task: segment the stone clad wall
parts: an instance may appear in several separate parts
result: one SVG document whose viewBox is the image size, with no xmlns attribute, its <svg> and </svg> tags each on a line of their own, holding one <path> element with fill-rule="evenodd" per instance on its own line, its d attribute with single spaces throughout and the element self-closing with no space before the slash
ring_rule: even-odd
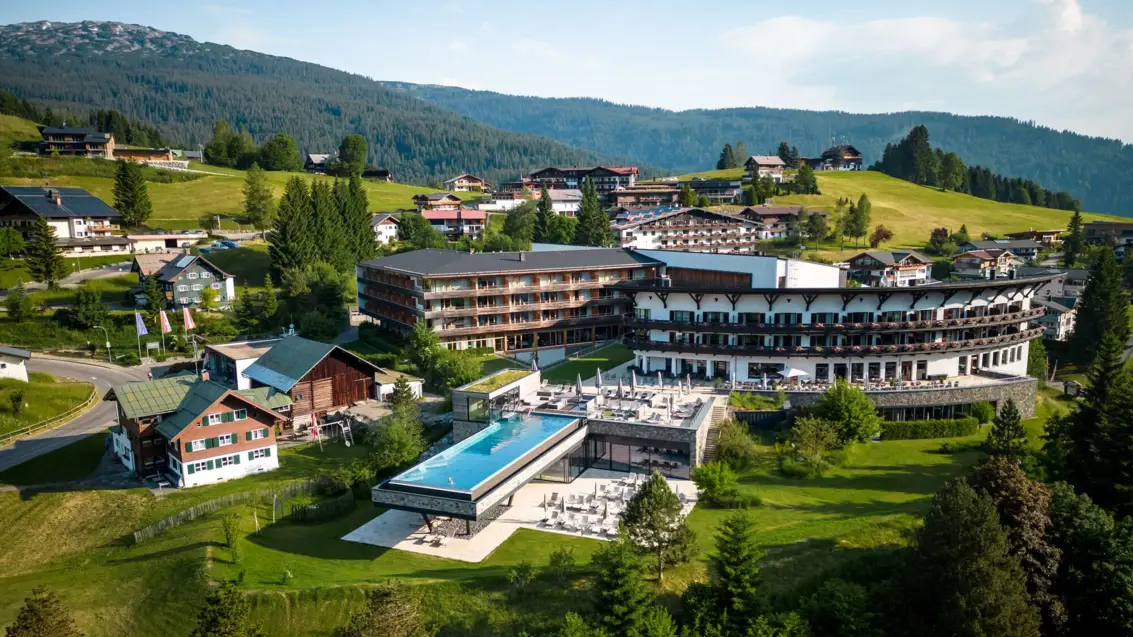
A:
<svg viewBox="0 0 1133 637">
<path fill-rule="evenodd" d="M 1037 380 L 1033 378 L 1021 379 L 974 387 L 899 390 L 895 391 L 878 391 L 866 392 L 878 407 L 903 407 L 926 406 L 988 402 L 995 403 L 999 409 L 1008 398 L 1013 399 L 1024 419 L 1033 417 L 1037 391 Z M 822 392 L 797 392 L 787 391 L 788 399 L 793 407 L 803 407 L 815 404 L 822 397 Z M 773 398 L 777 392 L 771 391 L 756 391 L 755 393 Z"/>
</svg>

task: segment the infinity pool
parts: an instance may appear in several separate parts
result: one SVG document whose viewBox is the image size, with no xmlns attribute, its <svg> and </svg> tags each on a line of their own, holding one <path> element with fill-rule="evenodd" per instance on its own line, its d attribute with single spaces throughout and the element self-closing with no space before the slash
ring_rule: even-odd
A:
<svg viewBox="0 0 1133 637">
<path fill-rule="evenodd" d="M 481 484 L 579 419 L 575 417 L 546 414 L 532 414 L 494 422 L 485 429 L 391 479 L 389 483 L 456 491 L 472 492 Z"/>
</svg>

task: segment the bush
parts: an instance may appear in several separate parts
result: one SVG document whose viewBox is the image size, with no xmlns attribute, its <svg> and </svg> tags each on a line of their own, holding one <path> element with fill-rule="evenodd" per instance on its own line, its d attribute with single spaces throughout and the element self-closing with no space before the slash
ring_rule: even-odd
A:
<svg viewBox="0 0 1133 637">
<path fill-rule="evenodd" d="M 709 506 L 716 506 L 722 499 L 736 496 L 738 482 L 736 474 L 727 463 L 718 461 L 702 464 L 693 469 L 691 476 L 699 491 L 701 502 Z"/>
<path fill-rule="evenodd" d="M 786 394 L 782 391 L 778 391 L 774 397 L 766 396 L 758 393 L 750 392 L 731 392 L 729 396 L 729 406 L 739 409 L 750 410 L 767 410 L 780 409 L 786 401 Z"/>
<path fill-rule="evenodd" d="M 967 418 L 894 422 L 882 422 L 881 440 L 925 439 L 969 436 L 974 434 L 978 431 L 980 422 L 977 417 L 965 417 Z"/>
<path fill-rule="evenodd" d="M 978 424 L 986 424 L 992 421 L 996 414 L 994 406 L 987 402 L 980 402 L 972 406 L 972 416 L 978 419 Z"/>
<path fill-rule="evenodd" d="M 745 509 L 758 507 L 763 505 L 762 499 L 758 496 L 753 494 L 745 494 L 741 493 L 737 490 L 723 495 L 715 499 L 713 502 L 704 504 L 713 508 L 724 509 Z"/>
<path fill-rule="evenodd" d="M 717 443 L 717 459 L 728 464 L 732 468 L 738 471 L 745 469 L 753 464 L 757 454 L 756 443 L 746 426 L 734 420 L 727 420 L 720 425 Z"/>
<path fill-rule="evenodd" d="M 815 473 L 816 467 L 807 463 L 800 461 L 790 457 L 785 456 L 780 458 L 780 464 L 779 469 L 781 474 L 785 477 L 799 479 L 815 477 Z"/>
</svg>

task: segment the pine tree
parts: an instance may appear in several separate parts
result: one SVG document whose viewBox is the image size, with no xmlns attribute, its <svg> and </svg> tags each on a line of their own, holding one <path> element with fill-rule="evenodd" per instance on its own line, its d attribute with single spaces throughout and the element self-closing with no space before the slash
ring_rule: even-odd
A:
<svg viewBox="0 0 1133 637">
<path fill-rule="evenodd" d="M 677 637 L 678 630 L 676 625 L 668 611 L 663 606 L 651 606 L 645 612 L 637 632 L 637 637 Z"/>
<path fill-rule="evenodd" d="M 324 181 L 316 180 L 311 186 L 310 215 L 314 223 L 318 260 L 329 264 L 338 271 L 345 272 L 353 268 L 354 261 L 344 233 L 343 223 L 337 201 L 345 197 L 345 188 L 336 180 L 334 189 Z M 343 197 L 336 197 L 334 190 L 339 190 Z"/>
<path fill-rule="evenodd" d="M 58 287 L 58 281 L 67 276 L 67 268 L 65 260 L 56 244 L 55 231 L 42 216 L 37 216 L 30 231 L 26 249 L 25 265 L 30 275 L 34 281 L 47 284 L 49 289 L 54 289 Z"/>
<path fill-rule="evenodd" d="M 250 626 L 249 619 L 251 608 L 248 598 L 231 582 L 224 582 L 218 587 L 211 590 L 206 596 L 205 603 L 198 616 L 198 624 L 191 634 L 191 637 L 262 637 L 263 633 L 256 627 Z"/>
<path fill-rule="evenodd" d="M 789 164 L 791 158 L 790 153 L 790 149 L 786 141 L 780 141 L 777 150 L 776 154 L 785 164 Z"/>
<path fill-rule="evenodd" d="M 1068 235 L 1063 242 L 1063 262 L 1066 267 L 1074 267 L 1082 251 L 1084 243 L 1083 234 L 1083 224 L 1081 215 L 1079 211 L 1075 210 L 1072 215 L 1067 229 Z"/>
<path fill-rule="evenodd" d="M 534 234 L 533 241 L 539 243 L 547 243 L 551 221 L 554 214 L 553 208 L 553 204 L 545 184 L 542 188 L 540 197 L 537 204 L 534 228 Z"/>
<path fill-rule="evenodd" d="M 395 413 L 406 412 L 417 409 L 416 398 L 406 375 L 402 374 L 396 379 L 390 399 L 391 410 Z"/>
<path fill-rule="evenodd" d="M 318 247 L 315 236 L 316 229 L 311 222 L 310 201 L 306 183 L 301 177 L 292 177 L 286 184 L 284 193 L 279 203 L 278 212 L 272 232 L 268 235 L 269 251 L 273 271 L 278 274 L 286 270 L 304 268 L 318 259 Z"/>
<path fill-rule="evenodd" d="M 277 293 L 270 274 L 265 274 L 263 298 L 263 304 L 261 309 L 260 318 L 261 325 L 269 328 L 274 326 L 278 319 L 278 302 Z"/>
<path fill-rule="evenodd" d="M 240 328 L 241 332 L 250 333 L 254 332 L 258 323 L 258 319 L 260 312 L 253 302 L 246 288 L 241 288 L 238 294 L 235 305 L 235 313 L 238 327 Z"/>
<path fill-rule="evenodd" d="M 102 302 L 100 293 L 88 284 L 83 284 L 78 291 L 74 305 L 69 309 L 69 317 L 71 324 L 81 329 L 90 329 L 97 325 L 101 325 L 107 317 L 108 309 Z"/>
<path fill-rule="evenodd" d="M 1025 453 L 1026 431 L 1021 422 L 1020 413 L 1014 401 L 1008 398 L 998 414 L 994 419 L 986 444 L 989 454 L 996 456 L 1020 457 Z"/>
<path fill-rule="evenodd" d="M 1090 274 L 1077 306 L 1075 329 L 1070 338 L 1068 350 L 1078 364 L 1087 364 L 1092 361 L 1099 345 L 1099 337 L 1113 328 L 1116 339 L 1123 343 L 1130 337 L 1126 313 L 1128 306 L 1128 298 L 1124 289 L 1122 276 L 1113 249 L 1106 247 L 1099 250 L 1090 269 Z"/>
<path fill-rule="evenodd" d="M 786 163 L 788 168 L 801 169 L 801 155 L 797 146 L 792 146 L 789 153 Z"/>
<path fill-rule="evenodd" d="M 610 225 L 608 216 L 601 206 L 598 194 L 590 180 L 586 179 L 583 185 L 583 197 L 578 215 L 579 222 L 573 243 L 577 245 L 601 247 L 614 247 L 617 241 L 617 237 Z"/>
<path fill-rule="evenodd" d="M 626 535 L 636 545 L 644 551 L 651 553 L 656 558 L 656 572 L 658 580 L 663 580 L 663 569 L 667 553 L 687 536 L 687 523 L 681 513 L 681 504 L 677 496 L 659 471 L 655 470 L 650 477 L 627 504 L 622 519 Z"/>
<path fill-rule="evenodd" d="M 758 547 L 756 539 L 757 530 L 751 517 L 744 512 L 737 512 L 725 519 L 718 529 L 716 540 L 717 553 L 711 557 L 711 586 L 714 590 L 720 613 L 727 618 L 731 634 L 743 634 L 749 624 L 761 613 L 763 605 L 757 588 L 760 581 L 758 563 L 764 554 Z"/>
<path fill-rule="evenodd" d="M 678 197 L 678 202 L 681 206 L 688 207 L 693 207 L 695 204 L 695 200 L 696 196 L 694 192 L 688 184 L 683 184 Z"/>
<path fill-rule="evenodd" d="M 275 212 L 275 205 L 271 187 L 267 182 L 265 172 L 254 162 L 248 169 L 243 187 L 244 201 L 244 215 L 258 231 L 264 231 L 273 225 Z"/>
<path fill-rule="evenodd" d="M 717 163 L 716 168 L 720 170 L 734 168 L 736 164 L 736 159 L 732 147 L 730 143 L 726 143 L 723 148 Z"/>
<path fill-rule="evenodd" d="M 353 247 L 354 263 L 375 258 L 377 254 L 377 247 L 376 240 L 371 223 L 373 216 L 369 210 L 368 196 L 359 175 L 351 174 L 348 185 L 348 197 L 344 217 L 344 222 L 347 238 Z"/>
<path fill-rule="evenodd" d="M 1048 362 L 1046 348 L 1041 339 L 1037 339 L 1030 342 L 1028 352 L 1027 375 L 1037 378 L 1040 382 L 1045 382 L 1047 378 Z"/>
<path fill-rule="evenodd" d="M 26 292 L 26 289 L 22 279 L 17 279 L 16 283 L 9 291 L 6 301 L 6 306 L 9 319 L 13 321 L 21 321 L 31 316 L 33 310 L 31 301 Z"/>
<path fill-rule="evenodd" d="M 1007 533 L 1000 524 L 997 511 L 990 497 L 976 492 L 963 478 L 950 481 L 934 498 L 931 509 L 916 537 L 916 546 L 909 564 L 909 602 L 906 607 L 916 634 L 931 636 L 980 635 L 995 635 L 999 637 L 1039 637 L 1039 619 L 1037 610 L 1029 606 L 1025 576 L 1017 558 L 1010 555 Z"/>
<path fill-rule="evenodd" d="M 151 324 L 159 325 L 160 321 L 160 312 L 166 307 L 167 297 L 160 287 L 155 274 L 143 277 L 141 287 L 142 293 L 146 300 L 145 312 Z"/>
<path fill-rule="evenodd" d="M 142 225 L 152 216 L 152 205 L 148 195 L 148 189 L 142 173 L 141 165 L 132 161 L 119 159 L 113 192 L 116 209 L 121 213 L 125 225 L 135 227 Z"/>
<path fill-rule="evenodd" d="M 67 609 L 57 597 L 42 585 L 32 590 L 31 595 L 25 599 L 24 605 L 19 611 L 14 622 L 6 630 L 5 637 L 82 637 Z"/>
<path fill-rule="evenodd" d="M 596 596 L 596 605 L 603 625 L 614 635 L 634 635 L 642 622 L 649 595 L 643 579 L 643 563 L 635 547 L 627 541 L 619 540 L 605 543 L 595 551 L 591 562 L 596 571 L 593 588 Z"/>
</svg>

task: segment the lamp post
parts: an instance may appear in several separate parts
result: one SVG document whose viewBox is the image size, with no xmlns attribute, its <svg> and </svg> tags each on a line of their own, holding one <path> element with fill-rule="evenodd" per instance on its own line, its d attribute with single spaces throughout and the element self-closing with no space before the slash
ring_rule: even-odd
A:
<svg viewBox="0 0 1133 637">
<path fill-rule="evenodd" d="M 104 332 L 106 337 L 106 341 L 105 343 L 107 351 L 108 358 L 108 362 L 113 363 L 110 347 L 111 348 L 109 337 L 109 334 L 107 328 L 100 326 L 94 326 L 95 329 L 102 329 Z"/>
</svg>

